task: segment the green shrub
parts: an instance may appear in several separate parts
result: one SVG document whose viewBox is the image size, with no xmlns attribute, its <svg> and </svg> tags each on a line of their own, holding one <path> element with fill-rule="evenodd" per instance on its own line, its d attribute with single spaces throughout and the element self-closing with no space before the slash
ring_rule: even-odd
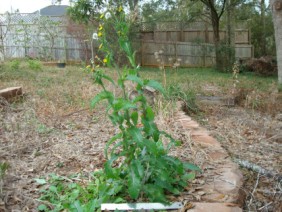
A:
<svg viewBox="0 0 282 212">
<path fill-rule="evenodd" d="M 13 71 L 14 69 L 14 71 L 19 69 L 21 61 L 20 63 L 20 60 L 14 59 L 16 60 L 12 60 L 9 62 L 9 66 Z"/>
<path fill-rule="evenodd" d="M 40 61 L 34 60 L 28 60 L 27 63 L 28 61 L 28 65 L 30 69 L 35 70 L 41 70 L 42 69 L 42 65 Z"/>
</svg>

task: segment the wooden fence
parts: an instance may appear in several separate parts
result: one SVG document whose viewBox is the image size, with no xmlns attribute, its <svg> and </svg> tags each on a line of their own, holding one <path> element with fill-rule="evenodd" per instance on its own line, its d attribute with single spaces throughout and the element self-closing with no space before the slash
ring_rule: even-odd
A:
<svg viewBox="0 0 282 212">
<path fill-rule="evenodd" d="M 180 66 L 185 67 L 207 67 L 215 65 L 215 50 L 213 44 L 201 43 L 200 44 L 188 42 L 159 41 L 154 41 L 144 40 L 142 41 L 141 54 L 140 52 L 141 64 L 143 66 L 158 66 L 162 63 L 166 66 L 172 66 L 177 62 Z M 252 45 L 244 44 L 246 45 L 235 45 L 235 57 L 243 59 L 251 58 L 253 53 Z"/>
</svg>

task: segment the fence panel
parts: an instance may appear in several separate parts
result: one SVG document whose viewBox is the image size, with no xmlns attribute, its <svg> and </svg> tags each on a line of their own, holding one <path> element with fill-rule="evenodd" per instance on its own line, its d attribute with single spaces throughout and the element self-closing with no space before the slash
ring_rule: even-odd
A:
<svg viewBox="0 0 282 212">
<path fill-rule="evenodd" d="M 202 43 L 180 42 L 173 42 L 153 41 L 143 40 L 142 43 L 141 57 L 142 59 L 141 66 L 158 66 L 163 63 L 166 66 L 173 66 L 174 63 L 177 62 L 183 67 L 209 67 L 215 65 L 215 50 L 213 44 Z M 235 57 L 244 59 L 245 58 L 252 58 L 252 45 L 236 45 L 235 50 Z M 158 54 L 158 58 L 156 58 L 156 51 Z M 159 54 L 160 51 L 164 53 Z"/>
</svg>

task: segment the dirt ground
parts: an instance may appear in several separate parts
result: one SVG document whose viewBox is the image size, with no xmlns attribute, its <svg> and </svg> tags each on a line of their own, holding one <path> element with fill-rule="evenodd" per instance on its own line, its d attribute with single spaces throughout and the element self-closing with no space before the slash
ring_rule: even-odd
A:
<svg viewBox="0 0 282 212">
<path fill-rule="evenodd" d="M 10 167 L 1 185 L 2 190 L 0 198 L 0 211 L 36 211 L 37 206 L 41 203 L 39 189 L 34 179 L 42 177 L 47 178 L 49 173 L 54 173 L 67 176 L 76 172 L 87 177 L 90 173 L 103 167 L 104 159 L 103 150 L 107 140 L 118 131 L 111 123 L 105 115 L 105 105 L 100 105 L 95 110 L 81 109 L 64 110 L 64 108 L 57 108 L 52 115 L 52 103 L 50 102 L 48 114 L 40 102 L 35 99 L 33 94 L 27 93 L 21 100 L 11 104 L 1 99 L 2 105 L 0 109 L 0 161 L 7 161 Z M 244 211 L 279 211 L 282 207 L 281 163 L 282 123 L 281 111 L 277 111 L 275 115 L 270 115 L 251 110 L 247 110 L 238 106 L 232 107 L 202 106 L 205 115 L 198 121 L 212 132 L 213 136 L 219 140 L 224 148 L 229 152 L 233 159 L 247 161 L 271 172 L 273 176 L 266 176 L 260 175 L 253 171 L 243 169 L 245 184 L 246 198 Z M 205 161 L 205 153 L 197 149 L 188 136 L 182 133 L 182 129 L 175 125 L 173 104 L 157 105 L 160 110 L 156 119 L 158 127 L 173 135 L 177 139 L 182 140 L 183 146 L 178 149 L 173 149 L 172 154 L 184 160 L 193 162 L 200 166 Z M 200 196 L 192 195 L 192 199 L 200 200 Z M 90 94 L 95 95 L 96 90 Z"/>
</svg>

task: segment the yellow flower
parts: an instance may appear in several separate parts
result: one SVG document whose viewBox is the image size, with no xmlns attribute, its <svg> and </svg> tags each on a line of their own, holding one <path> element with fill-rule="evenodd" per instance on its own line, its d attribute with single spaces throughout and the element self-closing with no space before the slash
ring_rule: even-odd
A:
<svg viewBox="0 0 282 212">
<path fill-rule="evenodd" d="M 103 61 L 105 63 L 109 62 L 108 61 L 107 58 L 104 58 Z"/>
<path fill-rule="evenodd" d="M 99 27 L 99 31 L 103 30 L 103 26 L 101 24 Z"/>
<path fill-rule="evenodd" d="M 100 19 L 103 19 L 104 17 L 104 13 L 102 13 L 100 17 Z"/>
<path fill-rule="evenodd" d="M 85 67 L 88 69 L 92 67 L 89 65 Z"/>
<path fill-rule="evenodd" d="M 100 32 L 98 33 L 98 37 L 100 37 L 104 34 L 101 32 Z"/>
<path fill-rule="evenodd" d="M 99 47 L 99 49 L 101 49 L 103 45 L 104 44 L 100 44 Z"/>
<path fill-rule="evenodd" d="M 123 10 L 122 6 L 119 6 L 118 11 L 119 12 L 121 12 Z"/>
</svg>

